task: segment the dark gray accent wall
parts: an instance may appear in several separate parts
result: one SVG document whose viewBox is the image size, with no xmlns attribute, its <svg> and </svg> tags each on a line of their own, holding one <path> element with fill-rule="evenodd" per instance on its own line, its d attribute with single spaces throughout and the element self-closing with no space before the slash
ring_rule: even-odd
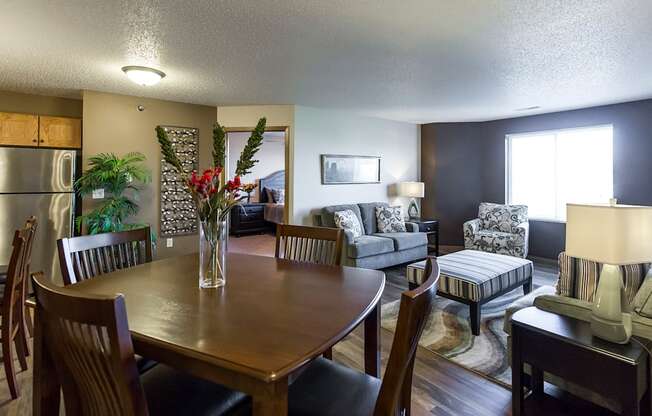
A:
<svg viewBox="0 0 652 416">
<path fill-rule="evenodd" d="M 477 216 L 477 205 L 483 201 L 505 203 L 505 138 L 507 134 L 610 124 L 614 126 L 614 196 L 623 204 L 652 205 L 652 100 L 640 101 L 569 111 L 494 121 L 471 123 L 431 123 L 422 126 L 421 137 L 422 179 L 427 187 L 422 209 L 424 216 L 438 218 L 441 222 L 441 244 L 463 245 L 462 223 Z M 530 255 L 554 258 L 564 249 L 565 223 L 530 221 Z"/>
</svg>

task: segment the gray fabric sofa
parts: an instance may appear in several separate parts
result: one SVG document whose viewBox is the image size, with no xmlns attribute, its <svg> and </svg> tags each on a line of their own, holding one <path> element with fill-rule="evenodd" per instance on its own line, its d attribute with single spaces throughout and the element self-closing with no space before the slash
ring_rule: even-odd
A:
<svg viewBox="0 0 652 416">
<path fill-rule="evenodd" d="M 360 237 L 354 239 L 350 231 L 345 230 L 345 240 L 343 257 L 343 264 L 361 268 L 378 269 L 423 259 L 427 256 L 427 235 L 418 231 L 418 225 L 406 221 L 407 232 L 391 233 L 378 233 L 376 218 L 376 206 L 388 206 L 388 203 L 378 202 L 368 203 L 337 205 L 324 207 L 321 211 L 321 222 L 324 227 L 336 227 L 333 213 L 349 209 L 353 211 L 362 225 L 364 234 Z"/>
</svg>

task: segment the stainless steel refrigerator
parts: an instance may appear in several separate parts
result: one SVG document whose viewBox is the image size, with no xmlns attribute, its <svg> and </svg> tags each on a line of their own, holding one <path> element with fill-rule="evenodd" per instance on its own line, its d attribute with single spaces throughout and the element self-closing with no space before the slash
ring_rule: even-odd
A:
<svg viewBox="0 0 652 416">
<path fill-rule="evenodd" d="M 57 283 L 61 282 L 61 277 L 56 244 L 57 239 L 71 236 L 73 232 L 73 220 L 75 212 L 75 196 L 73 186 L 75 174 L 77 151 L 69 150 L 0 147 L 0 265 L 7 265 L 12 251 L 12 239 L 15 230 L 24 226 L 26 220 L 31 214 L 37 217 L 38 227 L 32 251 L 31 271 L 43 271 Z"/>
</svg>

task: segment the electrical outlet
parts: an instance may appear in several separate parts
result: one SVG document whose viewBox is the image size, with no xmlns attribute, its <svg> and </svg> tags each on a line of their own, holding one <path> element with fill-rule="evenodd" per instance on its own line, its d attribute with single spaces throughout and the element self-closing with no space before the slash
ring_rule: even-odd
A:
<svg viewBox="0 0 652 416">
<path fill-rule="evenodd" d="M 94 189 L 92 192 L 92 199 L 104 199 L 104 189 L 102 188 L 97 188 L 99 189 Z"/>
<path fill-rule="evenodd" d="M 166 241 L 166 247 L 169 248 L 173 247 L 173 238 L 167 238 Z"/>
</svg>

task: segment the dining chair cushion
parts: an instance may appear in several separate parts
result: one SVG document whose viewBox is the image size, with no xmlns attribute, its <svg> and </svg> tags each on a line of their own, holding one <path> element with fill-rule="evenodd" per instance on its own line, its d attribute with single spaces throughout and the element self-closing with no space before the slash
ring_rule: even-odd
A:
<svg viewBox="0 0 652 416">
<path fill-rule="evenodd" d="M 251 398 L 243 393 L 231 390 L 223 386 L 191 376 L 162 364 L 158 364 L 140 377 L 145 393 L 150 416 L 170 415 L 216 416 L 221 415 L 242 415 L 251 413 Z"/>
<path fill-rule="evenodd" d="M 342 415 L 355 416 L 368 416 L 373 415 L 381 384 L 381 380 L 323 358 L 317 358 L 308 367 L 293 383 L 289 388 L 288 405 L 288 414 L 292 416 L 305 416 L 309 415 L 328 416 L 338 416 Z"/>
</svg>

